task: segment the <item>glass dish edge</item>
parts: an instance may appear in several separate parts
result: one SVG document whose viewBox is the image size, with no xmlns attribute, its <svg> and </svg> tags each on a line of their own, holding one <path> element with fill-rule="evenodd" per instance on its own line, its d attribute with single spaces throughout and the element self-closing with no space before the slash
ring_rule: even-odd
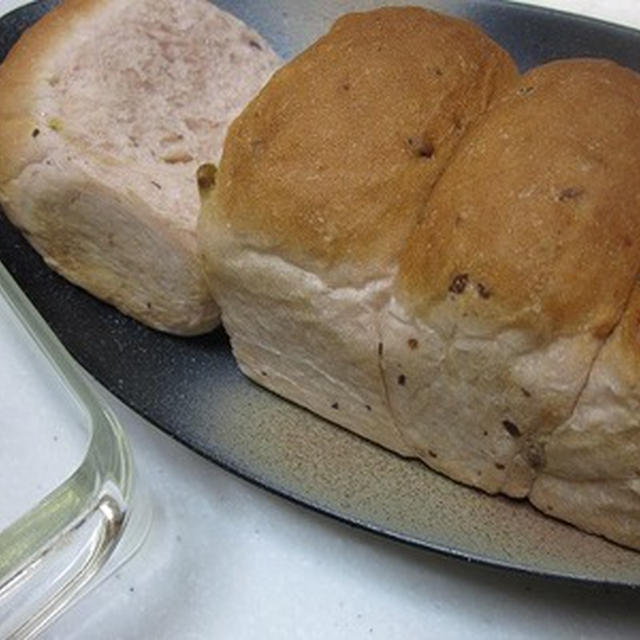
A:
<svg viewBox="0 0 640 640">
<path fill-rule="evenodd" d="M 73 603 L 134 554 L 146 536 L 150 523 L 150 506 L 136 478 L 133 457 L 126 434 L 115 416 L 93 391 L 84 373 L 71 357 L 0 262 L 0 294 L 73 400 L 85 410 L 88 418 L 89 439 L 84 459 L 68 478 L 25 514 L 0 532 L 0 637 L 20 639 L 35 637 Z"/>
</svg>

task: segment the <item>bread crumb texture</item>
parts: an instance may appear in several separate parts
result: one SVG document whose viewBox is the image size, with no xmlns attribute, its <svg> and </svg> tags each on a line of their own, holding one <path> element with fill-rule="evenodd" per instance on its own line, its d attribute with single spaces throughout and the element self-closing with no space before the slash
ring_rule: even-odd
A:
<svg viewBox="0 0 640 640">
<path fill-rule="evenodd" d="M 203 0 L 187 1 L 66 0 L 25 33 L 0 68 L 0 201 L 9 218 L 18 226 L 50 265 L 70 280 L 150 326 L 177 333 L 202 333 L 216 325 L 219 313 L 206 284 L 197 254 L 195 232 L 199 203 L 194 176 L 200 162 L 219 159 L 228 124 L 264 84 L 280 61 L 261 37 L 229 14 Z"/>
</svg>

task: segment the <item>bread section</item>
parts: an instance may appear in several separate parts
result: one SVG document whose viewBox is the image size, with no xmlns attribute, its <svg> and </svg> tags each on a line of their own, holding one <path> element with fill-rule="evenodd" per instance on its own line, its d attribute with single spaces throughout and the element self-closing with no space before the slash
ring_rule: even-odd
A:
<svg viewBox="0 0 640 640">
<path fill-rule="evenodd" d="M 0 202 L 9 219 L 18 226 L 51 267 L 76 284 L 151 327 L 179 334 L 195 334 L 210 330 L 218 323 L 219 311 L 207 288 L 197 255 L 195 229 L 200 204 L 194 177 L 198 164 L 219 157 L 228 124 L 267 80 L 280 61 L 262 38 L 237 19 L 204 0 L 172 1 L 68 0 L 50 12 L 23 35 L 0 68 Z"/>
<path fill-rule="evenodd" d="M 403 454 L 412 454 L 391 417 L 381 374 L 379 313 L 389 297 L 398 255 L 423 214 L 429 195 L 465 130 L 516 76 L 516 68 L 508 55 L 472 24 L 417 8 L 392 8 L 342 16 L 327 35 L 275 74 L 271 81 L 231 126 L 217 177 L 203 180 L 204 207 L 199 226 L 199 236 L 212 289 L 223 310 L 224 324 L 231 337 L 233 349 L 242 370 L 256 381 L 335 422 Z"/>
<path fill-rule="evenodd" d="M 518 497 L 527 496 L 538 477 L 576 463 L 575 452 L 557 453 L 550 464 L 547 448 L 557 451 L 561 432 L 590 429 L 579 415 L 609 349 L 608 344 L 632 295 L 640 268 L 640 136 L 640 78 L 632 72 L 605 61 L 577 60 L 550 63 L 526 74 L 496 102 L 475 129 L 465 139 L 431 195 L 424 221 L 412 236 L 402 255 L 392 303 L 384 323 L 386 379 L 394 417 L 402 432 L 429 465 L 467 484 Z M 577 489 L 546 511 L 575 522 L 573 502 L 583 500 Z M 601 418 L 607 423 L 619 419 L 601 398 Z M 406 348 L 411 339 L 418 346 Z"/>
</svg>

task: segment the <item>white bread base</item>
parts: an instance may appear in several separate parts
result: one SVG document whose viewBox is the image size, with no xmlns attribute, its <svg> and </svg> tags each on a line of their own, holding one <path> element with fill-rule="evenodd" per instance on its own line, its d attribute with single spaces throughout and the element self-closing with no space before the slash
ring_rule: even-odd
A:
<svg viewBox="0 0 640 640">
<path fill-rule="evenodd" d="M 393 298 L 382 321 L 385 358 L 384 370 L 391 409 L 398 428 L 429 466 L 457 480 L 492 493 L 503 492 L 514 497 L 525 497 L 543 461 L 539 438 L 570 417 L 575 402 L 583 386 L 600 343 L 589 336 L 560 338 L 540 350 L 533 336 L 520 330 L 492 331 L 471 320 L 465 324 L 458 322 L 460 315 L 452 309 L 458 302 L 451 299 L 435 307 L 426 324 L 416 320 Z"/>
<path fill-rule="evenodd" d="M 224 310 L 223 321 L 231 340 L 234 354 L 242 371 L 261 385 L 360 435 L 404 455 L 410 455 L 412 451 L 395 431 L 386 401 L 386 395 L 380 371 L 379 329 L 372 321 L 391 284 L 391 277 L 372 281 L 358 288 L 333 288 L 316 275 L 270 254 L 239 244 L 232 239 L 227 242 L 224 228 L 216 227 L 210 219 L 200 219 L 201 238 L 215 238 L 215 252 L 209 252 L 207 266 L 216 276 L 211 278 L 215 294 Z M 286 344 L 286 349 L 273 346 Z"/>
<path fill-rule="evenodd" d="M 331 288 L 311 273 L 271 255 L 222 242 L 226 268 L 218 283 L 224 323 L 232 339 L 233 352 L 242 371 L 257 383 L 323 417 L 405 457 L 416 457 L 451 478 L 491 493 L 503 492 L 513 497 L 528 498 L 539 510 L 631 547 L 640 548 L 640 535 L 634 524 L 640 519 L 640 452 L 631 443 L 639 441 L 640 380 L 632 390 L 611 370 L 616 361 L 616 333 L 606 344 L 587 335 L 558 339 L 540 352 L 527 334 L 515 332 L 483 336 L 467 328 L 447 326 L 441 314 L 431 327 L 411 321 L 396 300 L 384 304 L 390 280 L 382 279 L 355 290 Z M 484 401 L 488 388 L 495 390 L 497 380 L 506 381 L 504 393 L 488 407 Z M 515 437 L 502 422 L 507 418 L 521 433 Z M 553 411 L 532 412 L 535 404 Z M 421 380 L 418 388 L 412 388 L 412 379 Z M 225 230 L 219 229 L 218 247 Z M 617 429 L 622 436 L 611 438 Z"/>
</svg>

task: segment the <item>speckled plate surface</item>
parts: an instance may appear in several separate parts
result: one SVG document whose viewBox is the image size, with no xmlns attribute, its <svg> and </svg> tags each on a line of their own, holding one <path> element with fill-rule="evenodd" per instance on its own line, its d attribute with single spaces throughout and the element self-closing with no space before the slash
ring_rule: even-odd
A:
<svg viewBox="0 0 640 640">
<path fill-rule="evenodd" d="M 330 424 L 250 383 L 237 370 L 222 329 L 200 338 L 181 339 L 154 332 L 125 317 L 53 274 L 0 214 L 0 258 L 75 358 L 113 393 L 160 428 L 208 458 L 269 489 L 331 515 L 397 539 L 464 558 L 547 575 L 610 584 L 640 586 L 640 555 L 543 516 L 526 504 L 486 495 L 437 475 L 419 463 L 407 461 Z M 522 69 L 554 58 L 585 55 L 607 57 L 640 70 L 640 32 L 546 10 L 493 1 L 424 2 L 425 6 L 468 17 L 481 25 L 514 56 Z M 323 32 L 340 12 L 380 5 L 369 1 L 224 0 L 218 3 L 264 33 L 281 55 L 289 58 Z M 21 31 L 56 3 L 47 0 L 21 9 L 0 20 L 0 58 L 4 56 Z"/>
</svg>

